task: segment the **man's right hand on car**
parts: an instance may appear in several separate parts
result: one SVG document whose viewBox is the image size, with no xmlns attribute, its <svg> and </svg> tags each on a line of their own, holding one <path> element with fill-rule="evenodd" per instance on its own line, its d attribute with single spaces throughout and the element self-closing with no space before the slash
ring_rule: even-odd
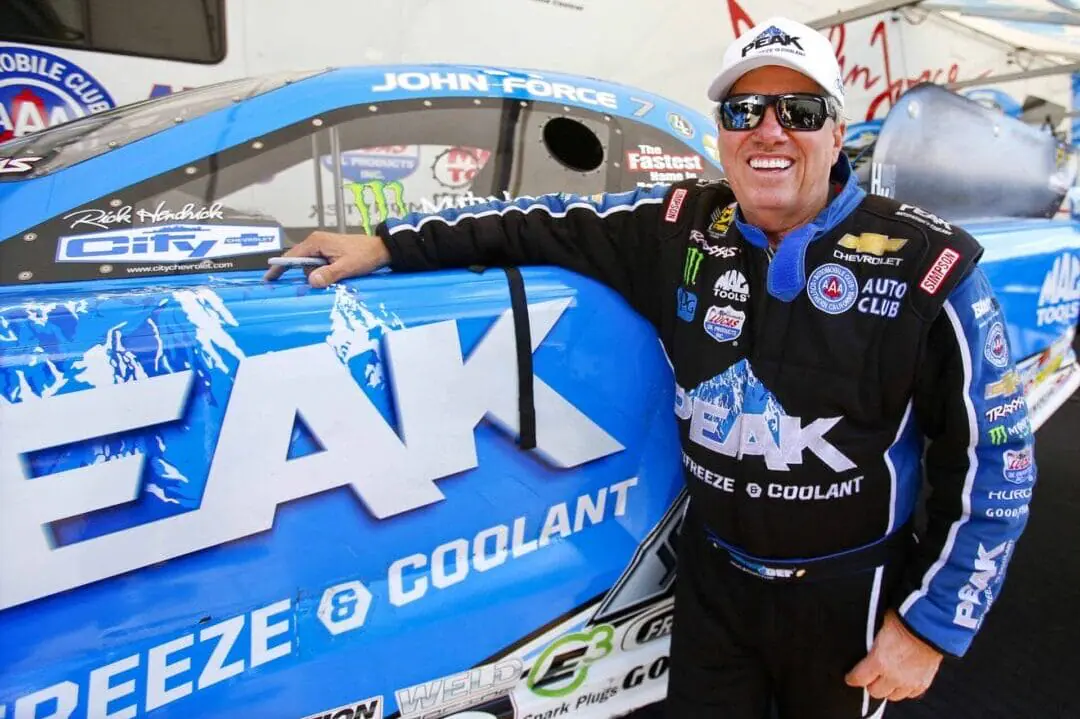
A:
<svg viewBox="0 0 1080 719">
<path fill-rule="evenodd" d="M 321 289 L 343 279 L 368 274 L 390 264 L 390 255 L 381 237 L 359 234 L 344 234 L 316 231 L 284 253 L 284 257 L 323 257 L 329 262 L 326 266 L 306 270 L 309 284 L 314 288 Z M 286 270 L 287 266 L 273 266 L 265 273 L 264 280 L 277 280 Z"/>
</svg>

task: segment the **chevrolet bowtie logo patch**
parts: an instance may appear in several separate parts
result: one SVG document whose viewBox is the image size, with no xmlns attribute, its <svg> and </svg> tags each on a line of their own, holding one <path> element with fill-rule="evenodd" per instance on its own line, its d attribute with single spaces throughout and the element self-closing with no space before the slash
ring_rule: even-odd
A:
<svg viewBox="0 0 1080 719">
<path fill-rule="evenodd" d="M 879 257 L 888 252 L 895 252 L 901 250 L 907 243 L 908 239 L 894 239 L 882 234 L 870 233 L 862 233 L 857 237 L 849 233 L 844 235 L 837 245 L 861 253 L 872 254 Z"/>
<path fill-rule="evenodd" d="M 999 397 L 1004 397 L 1009 396 L 1017 392 L 1020 388 L 1020 379 L 1018 374 L 1014 371 L 1010 371 L 998 381 L 990 383 L 986 386 L 985 397 L 987 400 Z"/>
</svg>

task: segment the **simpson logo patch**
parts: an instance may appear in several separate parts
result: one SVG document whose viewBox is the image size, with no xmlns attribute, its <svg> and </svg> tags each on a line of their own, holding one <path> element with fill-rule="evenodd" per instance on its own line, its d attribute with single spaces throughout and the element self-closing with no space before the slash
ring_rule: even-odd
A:
<svg viewBox="0 0 1080 719">
<path fill-rule="evenodd" d="M 919 288 L 930 294 L 935 294 L 952 270 L 960 258 L 960 254 L 950 248 L 944 248 L 919 284 Z"/>
<path fill-rule="evenodd" d="M 687 194 L 687 189 L 680 188 L 673 191 L 669 203 L 665 216 L 665 221 L 671 223 L 677 222 L 680 213 Z"/>
</svg>

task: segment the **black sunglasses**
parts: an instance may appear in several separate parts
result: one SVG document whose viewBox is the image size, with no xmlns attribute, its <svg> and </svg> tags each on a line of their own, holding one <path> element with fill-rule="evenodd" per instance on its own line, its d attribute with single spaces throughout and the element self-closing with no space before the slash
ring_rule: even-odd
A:
<svg viewBox="0 0 1080 719">
<path fill-rule="evenodd" d="M 777 120 L 782 128 L 797 131 L 818 131 L 824 126 L 826 119 L 834 116 L 826 97 L 805 93 L 788 93 L 777 95 L 753 94 L 732 95 L 721 101 L 719 109 L 719 118 L 723 129 L 731 131 L 749 131 L 757 127 L 764 117 L 768 107 L 775 106 Z"/>
</svg>

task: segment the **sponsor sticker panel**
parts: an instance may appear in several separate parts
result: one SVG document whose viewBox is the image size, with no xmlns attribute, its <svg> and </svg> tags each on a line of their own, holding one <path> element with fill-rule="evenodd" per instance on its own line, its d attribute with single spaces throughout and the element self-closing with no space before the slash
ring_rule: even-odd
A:
<svg viewBox="0 0 1080 719">
<path fill-rule="evenodd" d="M 100 367 L 84 355 L 75 355 L 88 366 L 85 381 L 106 366 L 137 380 L 114 383 L 112 374 L 99 385 L 34 402 L 3 401 L 0 424 L 56 427 L 58 440 L 67 447 L 72 440 L 66 432 L 125 431 L 127 445 L 151 454 L 144 483 L 137 474 L 123 479 L 123 462 L 91 462 L 66 468 L 69 475 L 88 477 L 104 465 L 132 488 L 149 487 L 140 502 L 152 516 L 133 516 L 129 493 L 118 508 L 102 505 L 102 497 L 81 497 L 91 504 L 68 505 L 89 536 L 61 536 L 61 547 L 46 546 L 40 523 L 53 521 L 28 517 L 12 523 L 12 510 L 0 508 L 6 536 L 32 537 L 18 541 L 22 557 L 32 557 L 35 573 L 21 573 L 4 553 L 0 571 L 4 572 L 0 599 L 5 610 L 49 596 L 78 592 L 79 606 L 87 596 L 105 597 L 110 577 L 121 573 L 125 593 L 138 570 L 177 572 L 184 563 L 225 571 L 216 561 L 223 554 L 269 556 L 268 546 L 313 507 L 332 498 L 356 507 L 355 520 L 329 529 L 335 539 L 349 535 L 352 523 L 389 532 L 402 522 L 385 521 L 417 508 L 416 497 L 401 496 L 401 486 L 379 488 L 380 481 L 304 471 L 306 453 L 289 459 L 294 443 L 289 438 L 300 417 L 322 447 L 312 457 L 342 456 L 338 426 L 360 439 L 362 455 L 386 457 L 387 470 L 411 471 L 417 486 L 434 484 L 417 475 L 416 466 L 430 473 L 442 471 L 422 457 L 425 432 L 445 443 L 447 433 L 473 443 L 475 418 L 454 429 L 454 407 L 410 413 L 403 398 L 408 387 L 425 396 L 433 385 L 426 367 L 447 366 L 439 357 L 462 359 L 456 323 L 397 328 L 392 362 L 403 420 L 416 443 L 410 450 L 394 435 L 364 388 L 382 383 L 360 367 L 358 380 L 326 341 L 327 325 L 312 344 L 259 353 L 229 310 L 230 301 L 209 290 L 199 297 L 188 290 L 127 299 L 102 310 L 68 308 L 58 320 L 87 323 L 79 334 L 97 344 L 107 335 L 118 359 L 101 358 Z M 264 666 L 306 677 L 301 647 L 331 647 L 343 652 L 350 646 L 377 650 L 373 632 L 385 633 L 386 624 L 400 607 L 424 607 L 425 611 L 440 611 L 430 599 L 488 580 L 546 553 L 563 551 L 578 533 L 588 532 L 602 541 L 605 526 L 633 511 L 645 510 L 637 498 L 635 478 L 593 488 L 531 511 L 510 511 L 464 534 L 460 527 L 426 524 L 434 540 L 409 555 L 402 544 L 387 542 L 401 554 L 364 559 L 373 566 L 355 575 L 306 586 L 299 599 L 293 588 L 267 597 L 249 612 L 219 612 L 202 604 L 211 594 L 200 594 L 199 612 L 190 597 L 170 594 L 147 601 L 138 618 L 152 619 L 160 606 L 189 621 L 190 629 L 156 635 L 148 642 L 76 671 L 69 668 L 35 674 L 40 683 L 0 694 L 0 704 L 9 716 L 46 716 L 51 705 L 78 707 L 77 714 L 104 715 L 108 703 L 111 711 L 142 714 L 175 703 L 173 711 L 198 716 L 224 689 L 217 685 L 258 682 Z M 468 371 L 468 364 L 490 354 L 513 384 L 514 351 L 512 324 L 477 323 L 486 328 L 465 363 L 465 374 L 449 380 L 471 396 L 491 396 L 481 388 L 499 384 L 498 373 Z M 310 704 L 294 717 L 333 707 L 333 712 L 377 716 L 382 703 L 347 697 Z M 333 403 L 313 400 L 310 383 L 292 392 L 281 390 L 289 366 L 320 377 L 319 391 Z M 145 338 L 200 343 L 190 350 L 206 364 L 197 379 L 174 345 L 148 347 Z M 561 425 L 587 419 L 560 394 L 537 397 L 555 411 Z M 579 440 L 560 440 L 544 449 L 566 468 L 592 460 L 571 456 Z M 374 309 L 335 305 L 335 311 L 359 328 L 366 342 Z M 56 479 L 47 470 L 30 482 L 22 474 L 0 477 L 3 484 L 19 482 L 52 496 Z M 123 335 L 121 327 L 134 324 L 135 303 L 143 302 L 154 323 L 144 331 Z M 125 523 L 117 530 L 113 518 L 102 532 L 98 510 L 126 512 Z M 217 449 L 210 455 L 189 452 L 191 439 L 200 448 L 209 440 L 203 432 L 222 430 L 208 438 Z M 475 469 L 476 448 L 465 445 L 466 462 L 452 473 Z M 388 703 L 392 687 L 376 686 L 354 696 L 374 698 L 381 691 Z M 116 413 L 116 390 L 129 396 L 131 412 Z M 167 362 L 177 372 L 145 377 L 144 370 Z M 41 450 L 33 441 L 38 431 L 26 437 L 22 449 L 32 454 Z M 268 478 L 297 471 L 305 477 L 280 483 Z M 565 308 L 541 305 L 555 322 Z M 34 309 L 38 324 L 47 322 L 50 308 Z M 283 508 L 294 500 L 315 493 L 314 502 Z M 443 498 L 421 502 L 427 511 L 438 510 Z M 271 573 L 259 576 L 261 588 L 277 581 Z M 194 430 L 186 412 L 191 407 L 200 421 Z M 217 408 L 224 413 L 205 418 L 205 407 Z M 328 492 L 334 482 L 344 479 L 341 492 Z M 190 324 L 183 311 L 192 312 L 200 324 Z M 25 411 L 43 420 L 27 423 Z M 131 606 L 117 608 L 130 620 Z M 538 476 L 540 490 L 551 480 Z M 618 453 L 620 446 L 608 444 L 608 450 Z"/>
<path fill-rule="evenodd" d="M 38 156 L 25 156 L 23 157 L 0 157 L 0 176 L 19 176 L 29 174 L 33 172 L 35 164 L 43 158 Z"/>
<path fill-rule="evenodd" d="M 282 250 L 282 234 L 279 227 L 269 226 L 175 224 L 177 225 L 157 225 L 76 235 L 61 236 L 57 242 L 56 263 L 177 263 L 235 257 Z"/>
<path fill-rule="evenodd" d="M 1040 290 L 1036 312 L 1037 326 L 1041 327 L 1050 324 L 1075 325 L 1080 315 L 1080 254 L 1066 253 L 1056 258 L 1051 268 L 1046 275 Z"/>
<path fill-rule="evenodd" d="M 703 157 L 692 153 L 678 154 L 669 152 L 659 146 L 640 143 L 635 149 L 626 152 L 624 169 L 636 175 L 647 175 L 647 180 L 638 181 L 638 186 L 650 186 L 663 183 L 671 183 L 697 178 L 706 170 Z"/>
<path fill-rule="evenodd" d="M 70 60 L 39 49 L 15 45 L 0 46 L 0 144 L 68 121 L 114 108 L 116 104 L 108 90 L 89 72 Z"/>
</svg>

